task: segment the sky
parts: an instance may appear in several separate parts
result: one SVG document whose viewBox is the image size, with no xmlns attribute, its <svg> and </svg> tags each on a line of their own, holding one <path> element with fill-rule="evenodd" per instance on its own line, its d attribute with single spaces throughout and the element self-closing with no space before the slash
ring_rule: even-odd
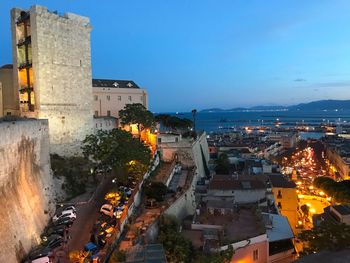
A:
<svg viewBox="0 0 350 263">
<path fill-rule="evenodd" d="M 28 8 L 34 4 L 40 4 L 60 13 L 70 12 L 89 17 L 93 28 L 91 34 L 92 62 L 92 76 L 96 78 L 132 80 L 149 92 L 149 109 L 154 112 L 187 111 L 193 109 L 246 107 L 261 105 L 290 105 L 322 99 L 350 99 L 350 0 L 334 0 L 330 1 L 318 0 L 184 0 L 99 0 L 0 0 L 0 65 L 12 63 L 11 54 L 10 9 L 14 7 Z"/>
</svg>

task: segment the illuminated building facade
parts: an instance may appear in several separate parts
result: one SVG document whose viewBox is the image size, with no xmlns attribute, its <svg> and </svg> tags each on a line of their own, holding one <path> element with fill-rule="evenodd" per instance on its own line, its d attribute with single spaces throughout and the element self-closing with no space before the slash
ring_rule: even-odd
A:
<svg viewBox="0 0 350 263">
<path fill-rule="evenodd" d="M 104 116 L 110 116 L 118 118 L 119 116 L 119 111 L 124 108 L 126 104 L 141 103 L 148 110 L 148 97 L 147 93 L 145 89 L 141 89 L 136 83 L 130 80 L 116 80 L 96 79 L 92 79 L 93 89 L 93 111 L 95 117 Z"/>
<path fill-rule="evenodd" d="M 47 8 L 35 5 L 28 10 L 12 9 L 11 14 L 11 22 L 13 53 L 14 82 L 19 94 L 20 115 L 24 116 L 49 120 L 51 151 L 63 155 L 71 155 L 79 152 L 81 140 L 88 134 L 92 133 L 93 123 L 91 77 L 90 23 L 88 18 L 69 13 L 61 15 L 56 12 L 50 12 Z"/>
</svg>

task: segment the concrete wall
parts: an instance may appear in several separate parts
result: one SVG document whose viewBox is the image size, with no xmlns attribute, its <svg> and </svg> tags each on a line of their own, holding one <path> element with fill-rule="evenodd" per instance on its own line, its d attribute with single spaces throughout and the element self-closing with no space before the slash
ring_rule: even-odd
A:
<svg viewBox="0 0 350 263">
<path fill-rule="evenodd" d="M 28 252 L 32 246 L 38 244 L 41 232 L 49 220 L 49 213 L 53 210 L 54 206 L 52 192 L 54 192 L 52 182 L 52 175 L 50 171 L 49 146 L 48 125 L 47 120 L 24 120 L 15 122 L 0 122 L 0 227 L 0 245 L 1 249 L 0 258 L 0 262 L 19 262 L 22 257 Z"/>
<path fill-rule="evenodd" d="M 19 103 L 18 92 L 15 88 L 13 84 L 13 70 L 11 66 L 12 65 L 6 65 L 0 68 L 0 81 L 2 84 L 2 97 L 3 97 L 2 101 L 3 101 L 1 109 L 3 109 L 3 114 L 6 115 L 10 114 L 13 115 L 18 115 L 19 113 Z"/>
<path fill-rule="evenodd" d="M 63 16 L 50 12 L 45 7 L 37 6 L 31 6 L 30 11 L 33 81 L 35 100 L 35 112 L 24 112 L 25 108 L 21 107 L 23 115 L 49 120 L 51 152 L 69 156 L 80 152 L 80 142 L 89 134 L 93 133 L 92 91 L 90 36 L 91 27 L 88 18 L 68 13 Z M 13 8 L 12 17 L 14 68 L 18 68 L 17 48 L 16 44 L 20 38 L 16 33 L 15 23 L 21 10 Z M 17 76 L 17 83 L 19 87 L 19 81 Z"/>
</svg>

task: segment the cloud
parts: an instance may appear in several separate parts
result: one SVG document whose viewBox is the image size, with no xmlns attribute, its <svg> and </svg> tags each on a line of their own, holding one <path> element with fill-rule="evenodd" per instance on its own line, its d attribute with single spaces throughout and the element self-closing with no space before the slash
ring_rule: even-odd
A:
<svg viewBox="0 0 350 263">
<path fill-rule="evenodd" d="M 293 80 L 296 82 L 304 82 L 308 80 L 302 78 L 298 78 Z"/>
</svg>

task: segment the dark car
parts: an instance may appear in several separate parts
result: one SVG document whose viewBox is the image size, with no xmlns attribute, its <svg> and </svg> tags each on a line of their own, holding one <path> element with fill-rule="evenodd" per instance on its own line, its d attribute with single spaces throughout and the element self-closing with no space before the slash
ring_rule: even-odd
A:
<svg viewBox="0 0 350 263">
<path fill-rule="evenodd" d="M 70 218 L 68 217 L 64 217 L 54 222 L 50 222 L 52 223 L 48 226 L 50 227 L 63 226 L 69 227 L 73 224 L 73 220 Z"/>
<path fill-rule="evenodd" d="M 35 259 L 51 255 L 51 249 L 47 247 L 43 246 L 38 246 L 29 253 L 28 258 L 30 261 L 31 263 L 31 260 L 35 260 Z"/>
<path fill-rule="evenodd" d="M 51 235 L 56 234 L 62 236 L 63 238 L 67 230 L 67 227 L 64 225 L 57 225 L 59 226 L 55 226 L 47 228 L 46 228 L 44 232 L 41 236 L 42 239 Z"/>
<path fill-rule="evenodd" d="M 61 246 L 64 242 L 64 240 L 62 236 L 53 234 L 47 237 L 42 244 L 44 246 L 50 249 L 54 249 Z"/>
</svg>

